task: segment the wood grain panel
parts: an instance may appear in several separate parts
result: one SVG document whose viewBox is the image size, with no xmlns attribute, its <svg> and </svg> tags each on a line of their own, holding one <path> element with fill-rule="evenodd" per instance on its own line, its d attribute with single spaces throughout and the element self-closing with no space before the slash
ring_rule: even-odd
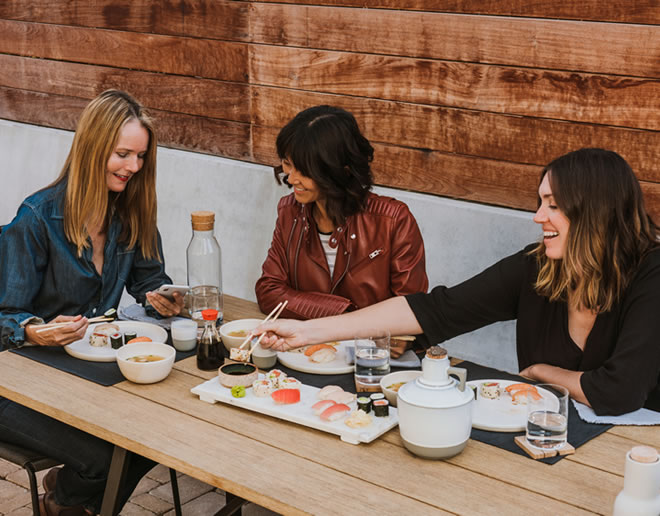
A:
<svg viewBox="0 0 660 516">
<path fill-rule="evenodd" d="M 301 47 L 486 63 L 599 73 L 606 73 L 654 78 L 660 78 L 660 26 L 529 19 L 397 11 L 386 11 L 271 4 L 251 4 L 251 30 L 254 42 Z"/>
<path fill-rule="evenodd" d="M 247 82 L 247 48 L 246 44 L 210 40 L 74 27 L 15 21 L 0 20 L 0 53 L 16 54 L 26 56 L 118 67 L 241 82 Z"/>
<path fill-rule="evenodd" d="M 251 45 L 250 50 L 250 83 L 330 93 L 468 108 L 479 110 L 648 129 L 660 130 L 660 80 L 643 79 L 532 69 L 517 67 L 507 67 L 329 51 L 259 45 Z"/>
<path fill-rule="evenodd" d="M 244 2 L 213 0 L 181 0 L 161 2 L 154 2 L 147 0 L 75 0 L 66 1 L 34 0 L 27 2 L 22 0 L 3 0 L 0 4 L 0 18 L 15 20 L 111 29 L 118 29 L 127 31 L 185 35 L 243 41 L 247 40 L 248 14 L 248 4 Z"/>
<path fill-rule="evenodd" d="M 249 93 L 247 84 L 225 82 L 189 77 L 142 72 L 122 69 L 29 58 L 0 54 L 0 69 L 5 71 L 0 77 L 0 86 L 82 98 L 90 100 L 105 89 L 116 88 L 128 91 L 147 107 L 214 118 L 245 122 L 249 122 Z"/>
<path fill-rule="evenodd" d="M 530 211 L 536 211 L 538 181 L 542 167 L 505 162 L 474 157 L 397 147 L 374 143 L 375 153 L 372 169 L 376 184 L 396 188 Z M 273 127 L 253 126 L 252 131 L 254 159 L 274 166 L 278 161 L 274 144 L 279 129 Z M 641 181 L 648 212 L 660 223 L 660 183 Z"/>
<path fill-rule="evenodd" d="M 280 128 L 301 109 L 320 104 L 334 104 L 351 111 L 356 117 L 366 136 L 372 141 L 407 147 L 432 150 L 528 164 L 544 165 L 569 151 L 584 147 L 600 147 L 617 151 L 625 157 L 642 180 L 660 181 L 660 171 L 657 166 L 657 156 L 650 150 L 660 148 L 660 131 L 643 131 L 586 124 L 580 124 L 456 109 L 304 92 L 276 88 L 252 87 L 252 103 L 253 123 Z"/>
<path fill-rule="evenodd" d="M 159 144 L 169 147 L 206 153 L 237 159 L 249 160 L 253 157 L 250 148 L 250 124 L 219 120 L 156 110 L 149 110 L 155 120 Z M 76 124 L 82 110 L 88 103 L 88 99 L 83 99 L 0 87 L 0 118 L 62 129 L 75 130 Z"/>
<path fill-rule="evenodd" d="M 511 0 L 506 2 L 499 0 L 288 0 L 284 3 L 307 5 L 342 6 L 364 8 L 403 9 L 422 11 L 432 11 L 457 13 L 549 18 L 556 18 L 648 24 L 660 24 L 660 4 L 655 0 L 640 0 L 603 2 L 602 0 L 536 0 L 532 3 L 528 0 Z M 282 3 L 281 0 L 262 0 L 260 1 Z"/>
</svg>

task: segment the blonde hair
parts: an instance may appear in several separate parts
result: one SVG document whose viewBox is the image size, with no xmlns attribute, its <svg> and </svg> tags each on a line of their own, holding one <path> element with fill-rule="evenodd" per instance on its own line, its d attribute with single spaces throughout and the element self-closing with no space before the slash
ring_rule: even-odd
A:
<svg viewBox="0 0 660 516">
<path fill-rule="evenodd" d="M 64 205 L 64 229 L 67 239 L 76 246 L 80 257 L 84 248 L 88 248 L 89 225 L 101 225 L 102 230 L 106 232 L 114 213 L 119 217 L 122 227 L 119 240 L 132 249 L 138 244 L 143 256 L 148 259 L 160 258 L 157 241 L 156 161 L 157 142 L 151 119 L 141 105 L 130 94 L 117 90 L 106 90 L 90 102 L 85 108 L 79 120 L 71 148 L 60 175 L 53 184 L 66 183 L 66 191 Z M 109 192 L 106 178 L 107 164 L 117 144 L 120 131 L 130 120 L 138 120 L 149 134 L 149 142 L 141 170 L 130 179 L 122 193 Z"/>
<path fill-rule="evenodd" d="M 567 300 L 569 292 L 572 304 L 599 313 L 611 310 L 630 283 L 646 253 L 658 245 L 658 228 L 646 211 L 640 185 L 628 163 L 617 153 L 601 149 L 581 149 L 558 158 L 543 169 L 540 180 L 547 174 L 555 202 L 569 220 L 566 246 L 562 259 L 551 259 L 546 256 L 544 243 L 540 243 L 532 252 L 536 257 L 539 268 L 535 290 L 552 301 Z"/>
</svg>

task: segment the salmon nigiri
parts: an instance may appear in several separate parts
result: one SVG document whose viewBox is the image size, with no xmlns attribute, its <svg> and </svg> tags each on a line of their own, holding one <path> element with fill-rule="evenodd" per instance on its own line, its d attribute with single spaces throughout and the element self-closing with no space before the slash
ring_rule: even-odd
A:
<svg viewBox="0 0 660 516">
<path fill-rule="evenodd" d="M 516 383 L 510 385 L 505 388 L 506 391 L 511 394 L 513 392 L 518 391 L 535 390 L 536 392 L 536 388 L 533 385 L 525 383 Z"/>
<path fill-rule="evenodd" d="M 527 397 L 530 396 L 536 401 L 540 400 L 542 397 L 534 386 L 530 389 L 524 389 L 515 391 L 511 393 L 512 401 L 513 404 L 527 404 Z"/>
<path fill-rule="evenodd" d="M 320 415 L 320 417 L 322 420 L 330 422 L 339 419 L 344 416 L 350 411 L 350 407 L 347 405 L 338 403 L 331 406 L 324 410 Z"/>
<path fill-rule="evenodd" d="M 276 404 L 291 404 L 298 403 L 301 398 L 300 389 L 295 389 L 285 388 L 276 390 L 271 393 L 271 397 Z"/>
<path fill-rule="evenodd" d="M 335 351 L 337 351 L 335 347 L 331 345 L 323 343 L 324 344 L 318 344 L 310 346 L 305 349 L 304 353 L 306 356 L 310 356 L 316 352 L 322 349 L 329 349 Z"/>
<path fill-rule="evenodd" d="M 317 402 L 311 407 L 314 414 L 318 416 L 322 413 L 328 408 L 336 404 L 336 402 L 331 400 L 322 400 Z"/>
</svg>

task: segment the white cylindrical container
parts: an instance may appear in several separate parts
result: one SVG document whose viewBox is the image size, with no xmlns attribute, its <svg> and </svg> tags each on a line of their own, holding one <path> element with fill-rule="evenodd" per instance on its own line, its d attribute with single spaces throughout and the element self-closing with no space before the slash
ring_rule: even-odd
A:
<svg viewBox="0 0 660 516">
<path fill-rule="evenodd" d="M 660 516 L 660 457 L 654 448 L 646 446 L 638 446 L 631 449 L 626 455 L 624 474 L 624 487 L 615 500 L 613 516 Z"/>
<path fill-rule="evenodd" d="M 186 251 L 187 265 L 187 275 L 188 285 L 191 289 L 200 286 L 216 286 L 220 292 L 219 321 L 223 320 L 222 281 L 221 249 L 214 235 L 214 225 L 215 213 L 207 211 L 198 211 L 191 214 L 193 235 Z"/>
</svg>

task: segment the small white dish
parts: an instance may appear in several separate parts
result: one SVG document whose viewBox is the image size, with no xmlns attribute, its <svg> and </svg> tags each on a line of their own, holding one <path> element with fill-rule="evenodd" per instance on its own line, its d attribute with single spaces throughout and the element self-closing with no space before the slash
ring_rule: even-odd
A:
<svg viewBox="0 0 660 516">
<path fill-rule="evenodd" d="M 224 345 L 228 352 L 231 348 L 238 347 L 244 342 L 249 332 L 264 321 L 261 319 L 239 319 L 224 324 L 218 329 Z M 245 335 L 229 335 L 234 332 L 245 332 Z"/>
<path fill-rule="evenodd" d="M 397 408 L 397 391 L 387 387 L 400 382 L 404 382 L 406 383 L 414 380 L 422 374 L 422 371 L 416 370 L 412 370 L 410 371 L 401 371 L 390 373 L 381 378 L 380 383 L 381 390 L 391 405 Z"/>
</svg>

